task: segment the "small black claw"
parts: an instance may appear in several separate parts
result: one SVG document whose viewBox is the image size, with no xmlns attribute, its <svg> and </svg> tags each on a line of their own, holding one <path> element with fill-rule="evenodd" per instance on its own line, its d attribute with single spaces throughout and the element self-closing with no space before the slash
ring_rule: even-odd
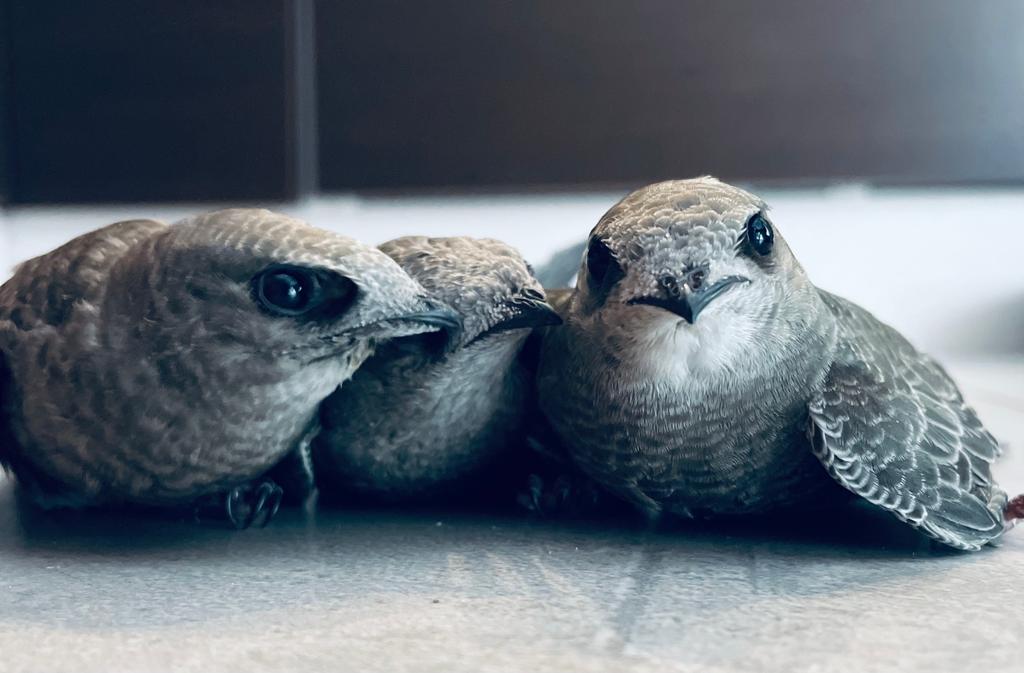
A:
<svg viewBox="0 0 1024 673">
<path fill-rule="evenodd" d="M 224 511 L 229 522 L 238 530 L 247 529 L 255 525 L 260 528 L 266 527 L 279 509 L 283 496 L 283 490 L 271 480 L 265 480 L 255 484 L 246 484 L 235 487 L 226 493 L 224 501 Z"/>
<path fill-rule="evenodd" d="M 253 508 L 252 520 L 249 525 L 256 525 L 260 528 L 265 528 L 270 522 L 276 514 L 281 504 L 283 497 L 283 489 L 271 481 L 267 481 L 260 484 L 257 490 L 257 501 Z"/>
<path fill-rule="evenodd" d="M 539 475 L 531 474 L 528 478 L 526 491 L 517 495 L 517 500 L 520 505 L 533 514 L 546 517 L 557 516 L 576 516 L 593 513 L 599 508 L 601 498 L 595 483 L 584 477 L 574 477 L 567 475 L 561 475 L 549 482 Z"/>
<path fill-rule="evenodd" d="M 526 491 L 517 494 L 517 501 L 520 506 L 533 514 L 540 515 L 544 512 L 541 504 L 542 500 L 544 482 L 540 476 L 535 474 L 528 475 Z"/>
</svg>

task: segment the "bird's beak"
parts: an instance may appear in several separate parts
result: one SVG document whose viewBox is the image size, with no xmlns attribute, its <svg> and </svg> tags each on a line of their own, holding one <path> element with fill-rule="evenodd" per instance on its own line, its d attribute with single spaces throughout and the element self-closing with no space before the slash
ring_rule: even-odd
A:
<svg viewBox="0 0 1024 673">
<path fill-rule="evenodd" d="M 416 323 L 435 327 L 437 331 L 445 332 L 446 340 L 449 344 L 457 343 L 462 333 L 463 325 L 461 317 L 452 309 L 448 306 L 432 300 L 426 300 L 424 310 L 399 316 L 393 319 L 394 321 Z"/>
<path fill-rule="evenodd" d="M 503 317 L 497 322 L 475 336 L 469 343 L 473 343 L 493 334 L 521 328 L 537 328 L 547 326 L 554 326 L 562 324 L 562 319 L 552 306 L 545 301 L 538 292 L 538 296 L 530 296 L 520 295 L 503 306 L 501 313 Z"/>
<path fill-rule="evenodd" d="M 488 329 L 486 333 L 492 333 L 527 327 L 532 328 L 561 325 L 562 319 L 558 313 L 544 299 L 524 296 L 520 296 L 510 302 L 502 319 Z"/>
<path fill-rule="evenodd" d="M 627 303 L 634 305 L 646 305 L 655 306 L 671 312 L 681 317 L 689 323 L 693 324 L 701 312 L 714 300 L 736 284 L 750 282 L 747 278 L 740 276 L 726 276 L 712 284 L 695 291 L 685 286 L 676 295 L 664 296 L 647 296 L 629 300 Z"/>
</svg>

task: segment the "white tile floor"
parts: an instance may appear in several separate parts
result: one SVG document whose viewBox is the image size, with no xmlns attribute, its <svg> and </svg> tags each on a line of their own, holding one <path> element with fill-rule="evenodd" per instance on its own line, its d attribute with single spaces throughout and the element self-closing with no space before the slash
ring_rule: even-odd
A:
<svg viewBox="0 0 1024 673">
<path fill-rule="evenodd" d="M 10 483 L 0 483 L 0 671 L 230 670 L 503 671 L 513 670 L 834 672 L 1020 670 L 1024 614 L 1024 529 L 1010 533 L 1002 547 L 971 555 L 939 553 L 888 519 L 851 511 L 849 518 L 797 527 L 687 529 L 660 533 L 626 523 L 544 523 L 464 515 L 322 512 L 312 517 L 287 512 L 268 529 L 235 534 L 182 524 L 89 516 L 57 520 L 16 508 Z M 877 192 L 843 189 L 820 192 L 770 192 L 777 223 L 818 283 L 860 301 L 929 349 L 941 352 L 986 423 L 1010 448 L 996 471 L 1008 491 L 1024 492 L 1024 326 L 1024 287 L 1016 218 L 1024 211 L 1024 192 Z M 614 195 L 376 201 L 334 197 L 281 208 L 373 242 L 406 232 L 493 235 L 507 239 L 535 259 L 585 234 Z M 120 218 L 142 216 L 172 219 L 197 209 L 138 208 L 30 209 L 4 212 L 0 230 L 0 266 L 46 251 L 72 235 Z"/>
<path fill-rule="evenodd" d="M 534 522 L 518 518 L 429 513 L 320 511 L 314 517 L 284 511 L 267 530 L 233 533 L 182 523 L 90 516 L 57 519 L 16 508 L 10 486 L 0 483 L 0 671 L 321 671 L 593 671 L 826 673 L 1012 671 L 1020 668 L 1024 614 L 1024 530 L 1010 532 L 1001 547 L 969 555 L 938 551 L 888 517 L 855 511 L 830 521 L 781 527 L 749 526 L 652 531 L 630 522 Z M 1024 488 L 1024 359 L 994 364 L 957 363 L 953 370 L 989 426 L 1011 446 L 996 473 L 1014 493 Z"/>
</svg>

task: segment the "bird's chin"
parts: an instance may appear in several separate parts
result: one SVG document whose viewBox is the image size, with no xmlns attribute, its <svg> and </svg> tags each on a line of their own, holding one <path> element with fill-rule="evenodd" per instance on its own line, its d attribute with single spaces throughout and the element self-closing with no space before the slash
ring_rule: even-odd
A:
<svg viewBox="0 0 1024 673">
<path fill-rule="evenodd" d="M 627 306 L 629 314 L 623 318 L 637 326 L 643 326 L 648 329 L 671 329 L 682 333 L 696 336 L 708 331 L 717 331 L 723 329 L 723 322 L 732 322 L 737 320 L 736 314 L 721 306 L 712 304 L 705 308 L 693 322 L 669 309 L 653 305 L 639 304 L 633 304 Z"/>
<path fill-rule="evenodd" d="M 642 304 L 628 305 L 628 315 L 624 315 L 622 319 L 627 320 L 638 328 L 653 330 L 683 330 L 691 332 L 695 332 L 701 329 L 700 321 L 692 324 L 676 313 L 664 308 L 652 305 Z"/>
<path fill-rule="evenodd" d="M 729 372 L 734 372 L 748 362 L 756 339 L 756 330 L 754 325 L 740 316 L 708 307 L 693 324 L 671 312 L 654 306 L 630 306 L 630 321 L 622 323 L 624 327 L 614 338 L 612 347 L 619 352 L 627 355 L 637 368 L 660 380 L 682 382 L 700 380 L 714 380 Z"/>
</svg>

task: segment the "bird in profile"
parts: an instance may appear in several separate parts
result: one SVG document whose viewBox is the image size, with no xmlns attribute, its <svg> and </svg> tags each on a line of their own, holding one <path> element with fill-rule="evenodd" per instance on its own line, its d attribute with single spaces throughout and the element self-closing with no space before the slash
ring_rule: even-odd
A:
<svg viewBox="0 0 1024 673">
<path fill-rule="evenodd" d="M 946 545 L 972 551 L 999 538 L 1022 507 L 1019 499 L 1007 508 L 1007 496 L 994 481 L 991 468 L 1000 448 L 941 366 L 867 311 L 813 285 L 770 218 L 767 204 L 752 194 L 709 177 L 652 184 L 628 195 L 604 216 L 591 232 L 575 288 L 557 305 L 566 324 L 543 335 L 538 376 L 539 403 L 554 435 L 578 467 L 606 488 L 654 516 L 664 512 L 686 517 L 736 516 L 823 505 L 851 493 L 887 511 Z"/>
<path fill-rule="evenodd" d="M 441 344 L 434 334 L 405 337 L 383 344 L 350 381 L 325 401 L 321 414 L 322 430 L 313 443 L 313 464 L 321 497 L 337 501 L 353 500 L 406 501 L 413 499 L 452 499 L 499 490 L 503 468 L 528 455 L 524 441 L 525 413 L 531 381 L 520 352 L 532 328 L 561 322 L 528 265 L 516 250 L 496 240 L 463 237 L 433 238 L 414 236 L 393 240 L 379 247 L 435 298 L 456 310 L 465 328 L 453 341 Z M 509 492 L 519 484 L 509 480 Z"/>
<path fill-rule="evenodd" d="M 368 358 L 379 340 L 459 326 L 453 311 L 426 297 L 424 290 L 383 253 L 355 241 L 266 210 L 240 209 L 208 213 L 170 226 L 149 220 L 119 222 L 75 239 L 57 250 L 23 263 L 0 289 L 0 462 L 13 472 L 30 498 L 43 507 L 138 504 L 165 507 L 213 502 L 236 527 L 266 524 L 284 495 L 300 499 L 311 487 L 306 450 L 316 427 L 318 405 Z"/>
</svg>

